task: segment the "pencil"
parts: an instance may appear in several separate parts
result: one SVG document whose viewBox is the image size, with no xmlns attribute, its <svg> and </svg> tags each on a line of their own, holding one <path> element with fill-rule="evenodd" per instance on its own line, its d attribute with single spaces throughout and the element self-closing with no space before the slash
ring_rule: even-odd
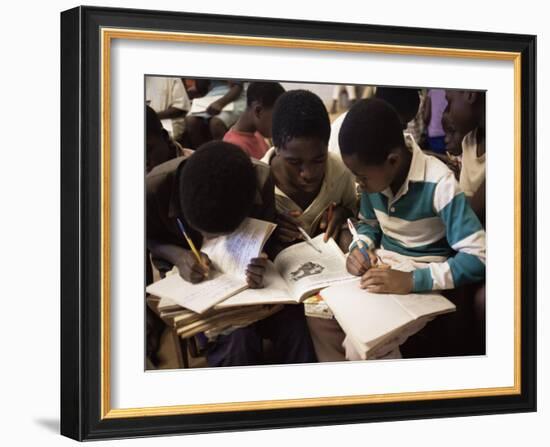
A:
<svg viewBox="0 0 550 447">
<path fill-rule="evenodd" d="M 191 249 L 195 256 L 196 256 L 197 260 L 202 266 L 206 268 L 206 267 L 202 261 L 202 259 L 199 252 L 191 239 L 186 232 L 184 227 L 180 219 L 178 217 L 177 219 L 177 224 L 179 228 Z"/>
<path fill-rule="evenodd" d="M 314 245 L 313 241 L 311 238 L 304 229 L 298 226 L 297 228 L 301 234 L 307 244 L 311 246 L 313 249 L 320 253 L 322 253 L 322 251 Z"/>
<path fill-rule="evenodd" d="M 360 239 L 359 239 L 357 231 L 350 218 L 347 219 L 348 228 L 349 228 L 352 235 L 353 239 L 357 244 L 357 246 L 363 256 L 370 266 L 371 264 L 370 257 L 367 251 L 366 244 Z"/>
</svg>

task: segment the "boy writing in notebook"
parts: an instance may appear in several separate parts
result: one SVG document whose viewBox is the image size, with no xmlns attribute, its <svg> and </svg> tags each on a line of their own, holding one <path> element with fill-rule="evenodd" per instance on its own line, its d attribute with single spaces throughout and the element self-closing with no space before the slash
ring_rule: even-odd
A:
<svg viewBox="0 0 550 447">
<path fill-rule="evenodd" d="M 380 247 L 384 256 L 407 259 L 424 265 L 409 273 L 391 269 L 370 269 L 370 260 L 366 260 L 353 242 L 347 264 L 349 272 L 358 276 L 362 275 L 361 286 L 373 292 L 390 293 L 403 293 L 450 289 L 458 286 L 483 280 L 485 272 L 485 234 L 483 229 L 451 172 L 445 165 L 433 157 L 426 156 L 412 140 L 404 138 L 396 111 L 384 101 L 373 99 L 358 103 L 348 114 L 342 126 L 339 138 L 344 162 L 357 179 L 362 190 L 358 231 L 361 239 L 371 250 Z"/>
<path fill-rule="evenodd" d="M 238 120 L 224 136 L 223 140 L 234 144 L 238 146 L 254 159 L 261 159 L 265 154 L 269 148 L 265 139 L 272 137 L 272 113 L 274 104 L 278 97 L 284 93 L 284 89 L 279 83 L 273 82 L 251 82 L 246 91 L 247 101 L 247 106 L 244 112 L 240 116 Z"/>
<path fill-rule="evenodd" d="M 205 144 L 189 156 L 179 157 L 157 166 L 146 176 L 147 232 L 147 246 L 157 266 L 164 264 L 165 269 L 175 265 L 185 280 L 194 283 L 205 281 L 210 273 L 211 264 L 207 255 L 201 252 L 197 258 L 188 239 L 200 250 L 203 239 L 231 233 L 248 217 L 271 221 L 275 219 L 273 188 L 268 166 L 258 161 L 253 161 L 236 146 L 225 142 L 218 141 Z M 258 364 L 262 363 L 261 338 L 271 338 L 284 363 L 298 363 L 316 361 L 303 316 L 291 306 L 286 306 L 283 310 L 263 320 L 225 335 L 219 335 L 206 352 L 209 366 L 228 366 Z M 245 272 L 250 288 L 261 288 L 267 260 L 266 255 L 251 260 Z M 184 227 L 186 236 L 181 233 Z"/>
<path fill-rule="evenodd" d="M 372 253 L 376 248 L 376 255 L 365 257 L 358 248 L 356 240 L 352 243 L 347 261 L 348 272 L 361 277 L 360 286 L 370 292 L 402 294 L 452 289 L 483 281 L 485 277 L 485 232 L 450 170 L 440 161 L 423 153 L 413 140 L 403 136 L 400 122 L 396 112 L 389 104 L 377 98 L 357 103 L 349 112 L 340 131 L 339 140 L 344 163 L 356 177 L 362 190 L 358 230 L 361 241 Z M 372 268 L 378 259 L 394 268 L 386 269 Z"/>
</svg>

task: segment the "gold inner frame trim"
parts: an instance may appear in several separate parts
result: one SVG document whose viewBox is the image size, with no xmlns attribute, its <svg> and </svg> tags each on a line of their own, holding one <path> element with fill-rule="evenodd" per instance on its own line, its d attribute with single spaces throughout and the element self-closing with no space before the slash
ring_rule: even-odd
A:
<svg viewBox="0 0 550 447">
<path fill-rule="evenodd" d="M 521 53 L 430 47 L 277 38 L 134 30 L 135 29 L 101 28 L 101 198 L 101 294 L 101 418 L 105 419 L 204 413 L 294 408 L 390 402 L 512 395 L 521 393 L 521 191 Z M 484 388 L 346 396 L 332 396 L 313 398 L 218 403 L 118 409 L 111 408 L 110 367 L 110 74 L 111 61 L 110 55 L 112 39 L 120 39 L 209 44 L 214 45 L 254 46 L 332 51 L 379 53 L 397 55 L 428 56 L 475 59 L 514 61 L 514 246 L 515 260 L 514 317 L 514 385 L 509 387 Z"/>
</svg>

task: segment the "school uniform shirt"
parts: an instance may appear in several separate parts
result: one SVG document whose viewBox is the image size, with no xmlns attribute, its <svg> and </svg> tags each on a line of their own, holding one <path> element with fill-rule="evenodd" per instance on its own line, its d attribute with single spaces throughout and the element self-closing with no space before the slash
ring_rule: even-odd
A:
<svg viewBox="0 0 550 447">
<path fill-rule="evenodd" d="M 331 124 L 331 130 L 328 144 L 328 148 L 329 152 L 335 154 L 341 158 L 341 155 L 338 138 L 341 127 L 344 120 L 348 112 L 344 112 L 334 120 Z"/>
<path fill-rule="evenodd" d="M 191 102 L 184 87 L 182 80 L 178 78 L 151 76 L 147 76 L 145 90 L 146 100 L 146 104 L 158 113 L 172 107 L 185 111 L 189 111 L 191 106 Z M 185 117 L 183 116 L 169 120 L 162 120 L 163 125 L 169 133 L 171 137 L 177 139 L 183 134 L 185 127 Z M 170 121 L 169 125 L 166 121 Z"/>
<path fill-rule="evenodd" d="M 477 156 L 477 151 L 476 130 L 466 134 L 462 142 L 462 164 L 459 183 L 466 196 L 470 197 L 474 195 L 485 179 L 485 153 L 480 157 Z"/>
<path fill-rule="evenodd" d="M 262 158 L 269 149 L 264 137 L 257 131 L 255 133 L 238 131 L 232 128 L 223 136 L 223 141 L 229 142 L 238 146 L 251 157 L 258 160 Z"/>
<path fill-rule="evenodd" d="M 180 210 L 178 186 L 178 178 L 185 163 L 191 154 L 170 160 L 155 167 L 146 177 L 146 236 L 148 240 L 177 245 L 188 248 L 188 244 L 178 228 L 176 219 L 179 217 L 183 222 L 189 235 L 197 246 L 202 245 L 202 235 L 187 224 L 185 217 Z M 271 178 L 269 166 L 259 161 L 252 160 L 256 174 L 257 184 L 256 194 L 250 216 L 256 218 L 274 222 L 275 218 L 275 202 L 273 188 L 273 182 Z"/>
<path fill-rule="evenodd" d="M 395 253 L 399 259 L 410 259 L 415 267 L 413 274 L 413 292 L 435 290 L 452 289 L 461 285 L 482 281 L 485 276 L 485 233 L 481 224 L 471 208 L 452 172 L 441 162 L 434 157 L 425 154 L 408 134 L 404 140 L 412 155 L 411 164 L 407 177 L 399 191 L 394 195 L 389 187 L 381 193 L 362 193 L 360 207 L 358 231 L 360 238 L 372 249 L 381 246 L 383 252 Z M 350 245 L 350 250 L 356 246 L 355 242 Z"/>
<path fill-rule="evenodd" d="M 314 235 L 318 228 L 322 215 L 332 202 L 345 207 L 355 214 L 357 199 L 354 177 L 337 155 L 329 152 L 327 158 L 325 175 L 319 192 L 309 206 L 304 210 L 298 205 L 280 189 L 275 184 L 275 192 L 276 208 L 279 213 L 284 213 L 292 211 L 298 211 L 302 213 L 298 219 L 302 224 L 303 228 L 310 236 Z M 270 148 L 262 160 L 267 164 L 270 164 L 272 159 L 275 155 L 275 148 Z"/>
</svg>

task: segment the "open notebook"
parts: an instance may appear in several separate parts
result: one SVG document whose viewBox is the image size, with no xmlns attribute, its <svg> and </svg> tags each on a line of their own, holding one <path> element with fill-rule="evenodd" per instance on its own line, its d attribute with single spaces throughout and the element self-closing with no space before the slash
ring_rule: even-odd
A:
<svg viewBox="0 0 550 447">
<path fill-rule="evenodd" d="M 383 294 L 371 293 L 359 287 L 359 279 L 354 281 L 329 287 L 321 291 L 320 294 L 328 305 L 340 325 L 362 358 L 368 358 L 369 351 L 373 352 L 380 346 L 413 325 L 421 319 L 455 311 L 455 305 L 441 295 L 432 293 L 399 295 L 395 294 Z"/>
<path fill-rule="evenodd" d="M 264 276 L 264 287 L 260 289 L 248 289 L 233 296 L 217 304 L 217 308 L 236 306 L 276 303 L 298 303 L 307 297 L 330 285 L 352 280 L 354 277 L 347 272 L 345 265 L 345 256 L 332 238 L 325 243 L 323 239 L 324 234 L 320 234 L 311 241 L 321 254 L 306 242 L 297 243 L 281 251 L 276 257 L 273 263 L 269 263 Z"/>
<path fill-rule="evenodd" d="M 218 100 L 224 96 L 222 95 L 218 95 L 216 96 L 206 96 L 198 98 L 193 99 L 189 113 L 189 114 L 204 113 L 212 103 Z M 225 106 L 222 110 L 225 111 L 234 111 L 234 103 L 232 102 Z"/>
<path fill-rule="evenodd" d="M 238 229 L 229 235 L 208 240 L 201 246 L 201 251 L 207 254 L 212 262 L 212 268 L 209 277 L 203 282 L 195 284 L 186 281 L 177 273 L 168 275 L 163 279 L 150 285 L 145 289 L 148 293 L 170 301 L 198 313 L 202 313 L 221 301 L 247 288 L 246 275 L 246 268 L 252 258 L 259 256 L 266 242 L 276 226 L 275 224 L 247 217 Z"/>
<path fill-rule="evenodd" d="M 346 271 L 345 264 L 345 256 L 332 238 L 325 244 L 322 233 L 311 241 L 321 253 L 317 251 L 306 242 L 295 244 L 283 250 L 278 254 L 273 262 L 269 262 L 264 275 L 264 287 L 260 289 L 242 289 L 237 291 L 229 296 L 216 301 L 215 308 L 226 308 L 236 306 L 283 303 L 299 303 L 305 298 L 330 285 L 352 280 L 355 278 Z M 173 310 L 177 304 L 190 308 L 179 301 L 174 300 L 167 294 L 149 292 L 161 297 L 158 310 L 165 311 Z"/>
</svg>

